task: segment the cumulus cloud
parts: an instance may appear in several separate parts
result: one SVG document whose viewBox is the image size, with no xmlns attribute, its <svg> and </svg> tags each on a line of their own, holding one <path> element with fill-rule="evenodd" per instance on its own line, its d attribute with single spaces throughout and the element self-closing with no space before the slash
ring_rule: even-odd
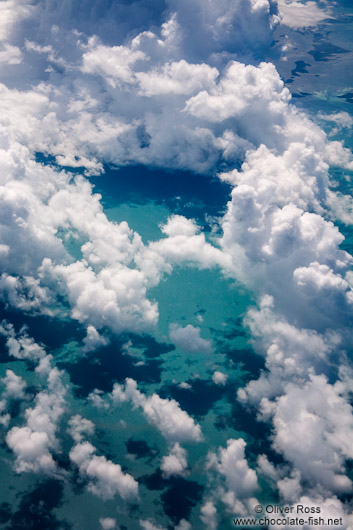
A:
<svg viewBox="0 0 353 530">
<path fill-rule="evenodd" d="M 117 403 L 121 402 L 132 401 L 135 406 L 142 408 L 148 422 L 158 428 L 161 433 L 170 444 L 180 443 L 193 441 L 196 442 L 200 441 L 202 437 L 200 426 L 195 423 L 194 419 L 181 409 L 178 403 L 173 399 L 164 399 L 154 393 L 148 398 L 138 390 L 136 382 L 127 377 L 125 386 L 116 383 L 113 388 L 112 395 L 112 399 Z"/>
<path fill-rule="evenodd" d="M 339 359 L 344 359 L 352 307 L 351 257 L 339 247 L 344 240 L 337 227 L 326 219 L 341 210 L 346 223 L 350 220 L 351 200 L 329 190 L 329 165 L 353 169 L 352 154 L 339 142 L 330 142 L 324 132 L 291 104 L 290 95 L 274 66 L 257 60 L 272 41 L 274 28 L 279 21 L 275 3 L 270 0 L 160 1 L 158 16 L 144 0 L 129 3 L 107 2 L 61 2 L 37 3 L 8 0 L 1 3 L 0 68 L 6 68 L 9 83 L 0 85 L 0 268 L 0 300 L 20 311 L 53 314 L 54 303 L 60 301 L 87 330 L 84 349 L 90 350 L 104 344 L 104 330 L 142 332 L 157 325 L 158 305 L 148 298 L 148 290 L 178 263 L 205 268 L 220 267 L 227 276 L 242 281 L 257 294 L 261 308 L 248 311 L 247 319 L 258 351 L 265 356 L 267 370 L 238 393 L 243 403 L 257 407 L 258 418 L 273 421 L 275 447 L 295 469 L 278 478 L 280 492 L 288 497 L 305 487 L 324 489 L 329 499 L 333 492 L 349 490 L 350 482 L 344 475 L 344 461 L 351 456 L 345 440 L 351 440 L 351 410 L 346 395 L 348 380 L 337 376 Z M 87 180 L 59 170 L 57 166 L 77 168 L 89 175 L 103 171 L 103 162 L 117 165 L 142 164 L 207 173 L 221 172 L 219 176 L 233 188 L 221 226 L 222 235 L 218 244 L 211 245 L 192 220 L 173 215 L 162 228 L 162 239 L 144 245 L 140 236 L 125 223 L 111 223 Z M 51 452 L 57 449 L 56 429 L 64 407 L 60 379 L 44 349 L 25 334 L 3 324 L 1 329 L 14 358 L 40 361 L 38 371 L 48 377 L 49 390 L 39 393 L 23 427 L 13 427 L 7 435 L 8 445 L 14 450 L 18 471 L 55 470 Z M 142 394 L 131 379 L 124 386 L 116 384 L 111 397 L 117 401 L 131 401 L 163 435 L 172 449 L 182 442 L 201 440 L 201 429 L 176 401 Z M 227 480 L 226 505 L 244 512 L 247 497 L 256 490 L 256 475 L 247 465 L 242 444 L 233 440 L 214 457 L 216 470 Z M 103 484 L 104 495 L 113 496 L 125 479 L 119 466 L 94 454 L 94 448 L 82 440 L 83 432 L 78 422 L 70 426 L 77 442 L 75 457 L 93 492 Z M 316 24 L 329 14 L 313 2 L 279 2 L 284 23 L 298 28 Z M 191 342 L 206 352 L 213 346 L 192 326 L 169 330 L 190 352 Z M 291 444 L 285 436 L 303 422 L 308 427 L 306 445 Z M 316 439 L 313 424 L 322 437 L 318 444 L 322 472 L 310 460 Z M 348 127 L 352 124 L 343 113 L 328 118 L 339 127 Z M 233 466 L 243 487 L 235 484 L 227 474 L 226 462 Z M 342 413 L 333 419 L 331 403 L 338 404 Z M 54 166 L 40 162 L 36 153 L 42 153 Z M 68 242 L 75 241 L 76 255 L 70 255 Z M 169 17 L 160 25 L 164 7 Z M 327 405 L 324 412 L 317 403 L 319 399 Z M 91 398 L 105 403 L 97 392 Z M 138 23 L 132 22 L 142 6 Z M 251 56 L 251 65 L 240 61 Z M 309 463 L 304 470 L 299 462 Z"/>
<path fill-rule="evenodd" d="M 5 385 L 5 390 L 2 397 L 9 399 L 22 399 L 26 396 L 24 391 L 27 385 L 25 381 L 21 377 L 16 375 L 13 371 L 8 369 L 6 372 L 6 376 L 1 380 Z"/>
<path fill-rule="evenodd" d="M 125 500 L 136 500 L 138 496 L 138 483 L 131 475 L 122 472 L 120 464 L 116 464 L 102 456 L 98 456 L 94 455 L 95 449 L 89 442 L 82 442 L 74 446 L 71 450 L 69 455 L 71 460 L 78 466 L 80 473 L 88 478 L 89 482 L 88 488 L 92 493 L 105 499 L 112 499 L 117 493 Z"/>
<path fill-rule="evenodd" d="M 179 523 L 174 528 L 174 530 L 191 530 L 191 525 L 187 520 L 183 519 L 181 519 Z"/>
<path fill-rule="evenodd" d="M 28 335 L 26 327 L 21 328 L 17 335 L 13 325 L 5 320 L 3 320 L 0 326 L 0 334 L 6 337 L 6 344 L 9 354 L 17 359 L 22 359 L 35 361 L 39 361 L 45 357 L 46 353 L 43 347 L 35 342 L 33 338 Z"/>
<path fill-rule="evenodd" d="M 91 421 L 84 418 L 79 415 L 74 415 L 76 416 L 71 417 L 68 423 L 69 425 L 68 431 L 76 443 L 81 443 L 85 435 L 89 435 L 93 434 L 94 430 L 94 425 Z"/>
<path fill-rule="evenodd" d="M 160 526 L 155 525 L 154 523 L 149 520 L 140 520 L 139 522 L 142 529 L 145 530 L 163 530 L 165 529 Z"/>
<path fill-rule="evenodd" d="M 212 381 L 217 385 L 223 386 L 225 385 L 228 378 L 229 377 L 225 374 L 221 372 L 217 371 L 215 371 L 212 376 Z"/>
<path fill-rule="evenodd" d="M 59 447 L 58 441 L 56 435 L 59 420 L 64 412 L 65 402 L 64 397 L 66 390 L 61 380 L 62 375 L 57 368 L 52 368 L 48 375 L 47 381 L 48 389 L 40 392 L 36 396 L 34 408 L 27 409 L 25 413 L 26 419 L 26 424 L 22 427 L 15 426 L 7 433 L 6 440 L 8 446 L 15 453 L 16 457 L 15 468 L 18 473 L 29 472 L 52 474 L 57 474 L 57 465 L 52 456 L 52 451 L 58 451 Z"/>
<path fill-rule="evenodd" d="M 187 464 L 186 451 L 178 444 L 180 443 L 175 443 L 171 450 L 169 456 L 163 457 L 161 467 L 162 473 L 167 479 L 171 476 L 180 475 L 182 476 L 186 474 L 187 468 Z"/>
<path fill-rule="evenodd" d="M 99 520 L 102 530 L 113 530 L 115 529 L 117 524 L 116 519 L 112 518 L 100 518 Z"/>
<path fill-rule="evenodd" d="M 208 501 L 201 507 L 200 511 L 201 513 L 200 518 L 202 522 L 205 526 L 211 530 L 216 530 L 217 526 L 217 511 L 215 506 L 212 501 Z"/>
<path fill-rule="evenodd" d="M 300 471 L 302 479 L 318 483 L 331 492 L 352 491 L 352 481 L 344 475 L 344 465 L 345 459 L 352 459 L 353 421 L 352 408 L 344 397 L 345 391 L 343 383 L 338 382 L 333 385 L 329 384 L 324 376 L 312 376 L 309 382 L 303 387 L 289 385 L 284 396 L 280 397 L 277 405 L 274 409 L 274 424 L 276 434 L 274 444 L 277 449 L 285 455 L 286 459 L 294 463 L 296 470 Z M 305 452 L 301 451 L 304 444 Z"/>
<path fill-rule="evenodd" d="M 94 327 L 94 326 L 91 325 L 87 327 L 87 334 L 83 341 L 84 345 L 83 350 L 85 352 L 89 352 L 94 350 L 97 348 L 104 346 L 108 344 L 108 339 L 105 337 L 100 335 Z"/>
<path fill-rule="evenodd" d="M 0 425 L 1 425 L 6 428 L 8 425 L 10 421 L 11 417 L 9 413 L 7 411 L 8 404 L 6 399 L 1 399 L 0 402 Z"/>
<path fill-rule="evenodd" d="M 212 352 L 213 350 L 211 341 L 201 338 L 200 334 L 201 330 L 189 324 L 185 327 L 180 326 L 172 323 L 169 327 L 169 337 L 172 343 L 178 348 L 186 352 L 191 353 L 203 353 L 208 354 Z"/>
<path fill-rule="evenodd" d="M 323 21 L 332 18 L 330 10 L 325 6 L 325 8 L 321 8 L 317 1 L 300 2 L 296 0 L 278 0 L 279 13 L 281 17 L 281 23 L 295 29 L 306 28 L 316 26 Z"/>
<path fill-rule="evenodd" d="M 259 489 L 256 472 L 248 466 L 245 456 L 245 448 L 246 444 L 244 440 L 240 439 L 228 439 L 226 449 L 220 448 L 218 454 L 214 453 L 209 454 L 208 461 L 208 466 L 215 468 L 218 472 L 225 480 L 227 488 L 222 488 L 222 499 L 230 511 L 237 513 L 245 513 L 248 506 L 254 505 L 254 499 L 252 496 L 255 491 Z M 208 502 L 207 507 L 207 511 L 214 512 L 212 507 Z"/>
</svg>

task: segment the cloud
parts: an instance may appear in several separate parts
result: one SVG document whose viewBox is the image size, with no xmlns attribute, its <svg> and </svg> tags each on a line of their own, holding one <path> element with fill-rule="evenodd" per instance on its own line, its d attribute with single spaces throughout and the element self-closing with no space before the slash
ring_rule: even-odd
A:
<svg viewBox="0 0 353 530">
<path fill-rule="evenodd" d="M 207 340 L 200 337 L 200 328 L 196 328 L 189 324 L 185 327 L 180 326 L 172 323 L 169 327 L 169 337 L 172 343 L 178 348 L 188 353 L 201 353 L 208 354 L 212 352 L 213 350 L 212 344 L 210 340 Z"/>
<path fill-rule="evenodd" d="M 15 469 L 18 473 L 29 472 L 51 474 L 57 474 L 57 465 L 52 456 L 52 451 L 58 451 L 59 445 L 56 436 L 59 421 L 64 411 L 65 402 L 64 397 L 66 390 L 61 380 L 62 373 L 56 368 L 52 368 L 49 373 L 47 379 L 48 388 L 38 393 L 35 400 L 35 404 L 34 408 L 29 408 L 25 411 L 26 421 L 25 426 L 21 427 L 15 426 L 7 433 L 6 440 L 8 446 L 16 455 Z"/>
<path fill-rule="evenodd" d="M 225 385 L 228 378 L 229 377 L 225 374 L 221 372 L 217 371 L 215 371 L 212 376 L 212 381 L 217 385 L 223 386 Z"/>
<path fill-rule="evenodd" d="M 0 57 L 9 61 L 0 91 L 0 266 L 0 298 L 6 304 L 20 311 L 56 315 L 52 308 L 57 302 L 88 330 L 83 346 L 88 350 L 103 344 L 106 327 L 114 333 L 152 330 L 158 319 L 158 306 L 147 294 L 177 264 L 206 268 L 220 268 L 226 276 L 242 282 L 254 292 L 260 307 L 250 309 L 246 317 L 257 351 L 265 356 L 266 370 L 237 394 L 244 404 L 254 406 L 259 419 L 273 422 L 273 447 L 287 459 L 287 477 L 277 467 L 279 492 L 288 497 L 298 491 L 317 489 L 331 499 L 333 492 L 349 489 L 349 480 L 344 475 L 345 461 L 350 455 L 346 440 L 351 438 L 351 411 L 346 394 L 349 386 L 338 367 L 346 362 L 352 296 L 351 257 L 340 248 L 344 238 L 329 219 L 338 214 L 350 223 L 350 199 L 329 190 L 329 165 L 353 169 L 352 154 L 338 141 L 331 142 L 323 131 L 290 103 L 290 95 L 274 66 L 260 60 L 273 41 L 273 30 L 279 21 L 275 3 L 267 0 L 160 1 L 155 9 L 150 2 L 66 2 L 34 3 L 6 1 L 1 3 Z M 212 174 L 216 173 L 233 188 L 224 218 L 220 221 L 221 239 L 210 244 L 195 222 L 178 215 L 170 217 L 162 229 L 162 239 L 143 245 L 142 238 L 125 223 L 111 223 L 104 213 L 99 197 L 87 180 L 60 169 L 68 166 L 88 175 L 103 172 L 103 164 L 140 164 Z M 7 435 L 8 445 L 14 450 L 18 471 L 54 471 L 52 452 L 58 450 L 57 427 L 64 409 L 63 386 L 44 349 L 25 334 L 2 324 L 10 354 L 16 358 L 40 361 L 37 371 L 48 377 L 48 389 L 38 393 L 34 406 L 26 412 L 26 425 L 13 427 Z M 142 410 L 148 422 L 157 428 L 173 449 L 179 443 L 201 440 L 201 429 L 176 401 L 142 394 L 131 379 L 124 385 L 115 385 L 111 398 L 130 402 Z M 225 500 L 228 507 L 244 512 L 256 486 L 256 473 L 247 466 L 241 441 L 232 441 L 214 457 L 216 470 L 226 480 Z M 123 474 L 119 466 L 94 454 L 94 447 L 83 443 L 80 422 L 72 428 L 81 451 L 86 451 L 82 468 L 94 492 L 103 482 L 105 495 L 113 495 Z M 328 14 L 315 3 L 279 2 L 285 22 L 296 27 L 316 24 Z M 212 348 L 195 327 L 170 329 L 190 349 L 191 342 L 204 350 Z M 286 439 L 301 423 L 308 426 L 306 444 L 299 445 Z M 319 471 L 311 459 L 317 431 L 319 455 L 326 460 Z M 351 125 L 345 114 L 330 116 L 340 128 Z M 229 460 L 243 486 L 234 484 L 226 469 Z M 341 413 L 332 418 L 332 403 L 338 403 Z M 97 392 L 90 396 L 98 402 L 107 404 Z M 317 402 L 327 403 L 324 412 Z M 74 240 L 75 252 L 68 251 Z"/>
<path fill-rule="evenodd" d="M 318 2 L 314 1 L 300 2 L 296 0 L 278 0 L 279 13 L 281 17 L 281 23 L 295 29 L 307 28 L 309 27 L 316 26 L 323 21 L 332 18 L 331 11 L 326 8 L 322 10 L 319 6 Z"/>
<path fill-rule="evenodd" d="M 84 418 L 79 415 L 76 415 L 71 417 L 68 423 L 69 426 L 68 431 L 76 443 L 81 443 L 85 435 L 89 435 L 93 434 L 94 430 L 94 425 L 91 421 Z"/>
<path fill-rule="evenodd" d="M 152 522 L 149 520 L 140 520 L 139 522 L 142 529 L 145 530 L 164 530 L 162 527 L 158 526 L 157 526 Z"/>
<path fill-rule="evenodd" d="M 187 464 L 186 451 L 178 444 L 180 443 L 175 443 L 171 449 L 170 454 L 167 456 L 163 457 L 161 467 L 162 473 L 167 479 L 171 476 L 185 476 L 187 469 Z"/>
<path fill-rule="evenodd" d="M 112 518 L 100 518 L 99 520 L 102 530 L 114 530 L 116 527 L 116 523 L 117 525 L 116 519 Z"/>
<path fill-rule="evenodd" d="M 275 438 L 274 443 L 275 448 L 285 455 L 286 460 L 293 462 L 295 469 L 300 471 L 302 479 L 321 484 L 329 492 L 352 491 L 352 484 L 349 478 L 344 475 L 344 465 L 345 459 L 352 459 L 353 422 L 352 409 L 344 397 L 344 386 L 340 381 L 331 386 L 323 376 L 312 376 L 309 382 L 303 387 L 289 385 L 286 390 L 286 395 L 280 397 L 274 411 Z M 305 452 L 301 449 L 305 446 Z"/>
<path fill-rule="evenodd" d="M 48 473 L 54 473 L 56 469 L 56 465 L 49 450 L 50 442 L 48 434 L 45 432 L 32 431 L 29 427 L 13 427 L 7 435 L 6 440 L 8 445 L 16 455 L 16 471 L 19 473 L 25 472 Z"/>
<path fill-rule="evenodd" d="M 2 396 L 8 399 L 22 399 L 26 396 L 24 391 L 27 385 L 25 381 L 21 377 L 16 375 L 13 371 L 8 369 L 6 372 L 6 377 L 1 380 L 5 385 L 5 390 Z"/>
<path fill-rule="evenodd" d="M 245 456 L 245 448 L 246 444 L 244 440 L 240 439 L 228 439 L 226 449 L 220 448 L 218 454 L 210 453 L 208 459 L 208 464 L 209 468 L 214 468 L 224 477 L 226 484 L 226 489 L 221 487 L 221 498 L 230 511 L 237 513 L 245 513 L 247 505 L 254 505 L 254 498 L 252 498 L 253 493 L 259 489 L 256 472 L 248 466 Z M 213 512 L 212 506 L 206 504 L 208 507 L 207 511 Z"/>
<path fill-rule="evenodd" d="M 202 522 L 205 526 L 211 530 L 216 530 L 217 526 L 217 511 L 215 505 L 211 502 L 213 501 L 207 501 L 201 508 L 200 512 L 201 512 L 200 518 Z"/>
<path fill-rule="evenodd" d="M 46 353 L 43 347 L 35 342 L 33 338 L 28 336 L 26 327 L 22 327 L 17 336 L 13 325 L 4 319 L 0 326 L 0 333 L 6 337 L 6 344 L 9 354 L 17 359 L 24 359 L 34 361 L 42 360 L 45 357 Z"/>
<path fill-rule="evenodd" d="M 83 350 L 84 352 L 88 352 L 93 351 L 98 348 L 104 346 L 108 344 L 108 339 L 103 336 L 100 335 L 94 327 L 95 326 L 88 326 L 87 329 L 87 334 L 85 338 L 83 340 L 84 345 Z"/>
<path fill-rule="evenodd" d="M 33 8 L 27 0 L 21 0 L 17 1 L 13 0 L 6 0 L 1 3 L 0 10 L 0 17 L 1 21 L 0 28 L 0 41 L 6 40 L 10 35 L 13 29 L 14 25 L 23 19 L 28 18 L 33 10 Z"/>
<path fill-rule="evenodd" d="M 137 383 L 133 380 L 127 377 L 125 387 L 116 383 L 113 388 L 112 395 L 112 400 L 118 403 L 121 402 L 132 401 L 135 406 L 142 408 L 148 422 L 155 426 L 161 433 L 164 438 L 171 444 L 187 442 L 199 442 L 202 438 L 201 429 L 187 413 L 181 409 L 178 403 L 173 399 L 165 399 L 161 398 L 155 393 L 148 398 L 137 389 Z"/>
<path fill-rule="evenodd" d="M 0 425 L 1 425 L 6 428 L 7 428 L 11 418 L 10 414 L 7 412 L 7 408 L 8 404 L 6 399 L 1 399 L 0 402 Z"/>
<path fill-rule="evenodd" d="M 16 65 L 21 63 L 22 61 L 22 55 L 21 51 L 18 47 L 9 45 L 10 44 L 6 44 L 2 50 L 0 50 L 0 66 L 3 62 L 5 64 L 12 65 Z"/>
<path fill-rule="evenodd" d="M 187 520 L 183 519 L 181 519 L 179 523 L 174 528 L 174 530 L 191 530 L 192 526 L 191 525 Z"/>
<path fill-rule="evenodd" d="M 69 455 L 71 460 L 78 466 L 81 474 L 89 479 L 88 489 L 94 494 L 103 498 L 104 500 L 111 499 L 118 493 L 123 499 L 132 501 L 138 499 L 138 484 L 134 478 L 130 475 L 122 472 L 120 464 L 116 464 L 102 456 L 98 456 L 94 455 L 95 449 L 89 442 L 84 442 L 76 445 L 72 448 Z"/>
</svg>

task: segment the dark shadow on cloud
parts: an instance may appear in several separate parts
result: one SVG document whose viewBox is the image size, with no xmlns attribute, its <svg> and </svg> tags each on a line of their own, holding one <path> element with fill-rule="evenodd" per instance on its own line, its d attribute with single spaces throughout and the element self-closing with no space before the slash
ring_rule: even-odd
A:
<svg viewBox="0 0 353 530">
<path fill-rule="evenodd" d="M 31 492 L 24 495 L 20 503 L 19 509 L 8 517 L 6 526 L 3 530 L 70 530 L 73 526 L 65 521 L 59 520 L 53 515 L 52 510 L 61 504 L 63 495 L 63 485 L 59 480 L 49 479 L 41 483 Z M 8 506 L 2 504 L 4 518 L 8 516 Z"/>
<path fill-rule="evenodd" d="M 39 7 L 36 12 L 36 20 L 37 38 L 44 42 L 46 35 L 50 33 L 49 28 L 53 25 L 57 25 L 69 31 L 76 29 L 89 35 L 98 35 L 102 42 L 109 45 L 120 45 L 129 37 L 135 36 L 142 31 L 147 30 L 154 26 L 159 26 L 163 20 L 163 16 L 166 6 L 164 0 L 120 0 L 52 0 L 45 2 L 38 0 L 34 3 Z"/>
</svg>

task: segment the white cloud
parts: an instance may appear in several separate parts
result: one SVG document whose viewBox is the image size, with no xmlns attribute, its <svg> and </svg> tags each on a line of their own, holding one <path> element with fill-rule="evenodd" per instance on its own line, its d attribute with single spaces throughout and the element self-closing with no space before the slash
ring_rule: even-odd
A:
<svg viewBox="0 0 353 530">
<path fill-rule="evenodd" d="M 116 383 L 113 388 L 112 395 L 112 399 L 116 402 L 132 401 L 134 405 L 142 408 L 148 422 L 158 428 L 161 433 L 170 444 L 180 443 L 193 441 L 198 443 L 202 438 L 201 429 L 187 413 L 181 409 L 178 403 L 173 399 L 166 399 L 160 398 L 157 394 L 147 397 L 138 390 L 136 382 L 127 377 L 125 387 Z"/>
<path fill-rule="evenodd" d="M 294 0 L 277 0 L 281 17 L 281 23 L 295 29 L 307 28 L 309 27 L 316 26 L 323 21 L 332 18 L 331 11 L 326 8 L 321 10 L 317 1 L 306 1 L 306 2 Z"/>
<path fill-rule="evenodd" d="M 212 376 L 212 381 L 217 385 L 223 386 L 225 385 L 228 378 L 229 377 L 225 374 L 221 372 L 217 371 L 215 371 Z"/>
<path fill-rule="evenodd" d="M 25 381 L 21 377 L 16 375 L 13 371 L 8 369 L 6 372 L 6 377 L 1 380 L 5 385 L 5 390 L 2 396 L 8 399 L 22 399 L 26 396 L 24 391 L 27 385 Z"/>
<path fill-rule="evenodd" d="M 208 465 L 211 469 L 213 467 L 224 477 L 226 484 L 226 489 L 221 486 L 221 498 L 229 510 L 236 513 L 245 513 L 248 506 L 256 504 L 252 495 L 259 488 L 256 473 L 253 469 L 249 468 L 245 455 L 245 448 L 246 444 L 244 440 L 240 439 L 229 439 L 227 442 L 227 448 L 224 449 L 220 448 L 218 454 L 210 453 L 208 459 Z"/>
<path fill-rule="evenodd" d="M 0 5 L 0 41 L 4 41 L 5 39 L 9 38 L 12 30 L 15 24 L 23 19 L 28 17 L 33 9 L 29 1 L 25 0 L 4 0 Z"/>
<path fill-rule="evenodd" d="M 2 50 L 0 48 L 0 66 L 1 64 L 2 63 L 12 65 L 16 65 L 21 63 L 22 61 L 22 56 L 21 51 L 18 47 L 7 44 L 6 44 Z"/>
<path fill-rule="evenodd" d="M 187 454 L 185 450 L 178 444 L 180 443 L 175 443 L 171 449 L 168 456 L 163 457 L 161 467 L 162 473 L 167 479 L 171 476 L 179 475 L 184 476 L 187 470 Z"/>
<path fill-rule="evenodd" d="M 217 526 L 217 511 L 215 506 L 212 501 L 207 501 L 201 508 L 200 512 L 201 512 L 200 518 L 202 522 L 205 526 L 211 530 L 216 530 Z"/>
<path fill-rule="evenodd" d="M 7 411 L 7 407 L 8 405 L 7 400 L 3 399 L 1 399 L 0 402 L 0 425 L 1 425 L 6 428 L 6 426 L 7 428 L 10 421 L 11 417 L 9 413 Z"/>
<path fill-rule="evenodd" d="M 149 520 L 140 520 L 139 523 L 140 525 L 143 530 L 164 530 L 164 528 L 157 526 L 152 522 Z"/>
<path fill-rule="evenodd" d="M 189 324 L 185 327 L 180 326 L 172 323 L 169 327 L 169 337 L 172 343 L 178 348 L 188 353 L 203 353 L 208 354 L 213 351 L 212 342 L 208 340 L 201 338 L 200 334 L 201 330 Z"/>
<path fill-rule="evenodd" d="M 90 481 L 88 487 L 92 493 L 105 499 L 112 499 L 117 493 L 125 500 L 136 500 L 138 496 L 138 484 L 134 478 L 130 475 L 122 472 L 120 464 L 116 464 L 102 456 L 98 456 L 94 455 L 95 449 L 89 442 L 84 442 L 76 445 L 72 448 L 69 455 L 71 460 L 78 466 L 81 474 L 87 477 Z"/>
<path fill-rule="evenodd" d="M 87 327 L 86 349 L 103 344 L 104 330 L 145 332 L 158 322 L 158 305 L 148 298 L 148 290 L 177 264 L 189 264 L 200 268 L 221 267 L 226 275 L 244 282 L 260 296 L 270 294 L 259 310 L 251 308 L 247 317 L 258 351 L 266 355 L 266 371 L 238 394 L 242 400 L 258 407 L 259 418 L 274 420 L 274 445 L 313 487 L 339 490 L 348 486 L 343 474 L 344 461 L 350 454 L 345 440 L 350 438 L 350 408 L 337 383 L 327 384 L 320 374 L 329 374 L 334 379 L 339 356 L 343 359 L 351 316 L 352 284 L 348 270 L 353 259 L 340 249 L 344 236 L 323 215 L 339 216 L 350 222 L 350 199 L 329 191 L 329 164 L 352 169 L 352 154 L 339 142 L 329 142 L 327 136 L 290 102 L 290 95 L 274 66 L 263 61 L 258 66 L 242 64 L 241 59 L 254 53 L 258 58 L 271 43 L 277 19 L 274 3 L 266 0 L 166 1 L 170 19 L 158 29 L 129 33 L 135 12 L 134 3 L 129 6 L 125 31 L 111 14 L 121 12 L 117 2 L 98 24 L 95 15 L 96 3 L 73 2 L 37 4 L 8 0 L 1 3 L 0 40 L 4 41 L 0 56 L 13 64 L 6 66 L 10 82 L 0 86 L 0 266 L 0 298 L 15 309 L 49 314 L 59 294 L 70 304 L 72 317 Z M 233 185 L 232 196 L 221 224 L 223 234 L 219 248 L 210 244 L 192 220 L 173 215 L 161 229 L 165 237 L 146 245 L 125 223 L 110 223 L 88 181 L 34 161 L 36 151 L 53 157 L 60 166 L 83 167 L 87 174 L 103 171 L 102 161 L 118 165 L 133 163 L 213 173 L 216 167 L 226 168 L 220 177 Z M 41 392 L 27 415 L 27 425 L 11 429 L 6 438 L 17 456 L 17 470 L 53 470 L 55 466 L 50 452 L 57 449 L 56 428 L 63 409 L 62 392 L 54 382 L 58 377 L 43 349 L 23 332 L 16 334 L 4 326 L 10 354 L 19 359 L 41 360 L 38 371 L 52 379 L 51 390 Z M 170 445 L 201 439 L 201 429 L 175 401 L 141 394 L 131 379 L 124 387 L 115 385 L 112 397 L 119 401 L 129 400 L 142 409 L 148 421 L 159 429 Z M 329 14 L 313 2 L 279 2 L 284 22 L 294 27 L 313 26 Z M 320 475 L 313 464 L 302 470 L 299 462 L 309 462 L 315 435 L 309 427 L 307 445 L 293 445 L 284 437 L 301 418 L 318 426 L 320 455 L 328 457 Z M 220 453 L 217 467 L 229 483 L 225 499 L 229 506 L 245 509 L 246 500 L 225 474 Z M 233 441 L 225 455 L 234 456 L 237 472 L 254 485 L 256 479 Z M 113 463 L 90 454 L 92 489 L 102 480 L 101 470 L 117 470 Z M 190 338 L 205 350 L 211 347 L 194 327 L 173 329 L 190 349 Z M 312 407 L 296 398 L 302 394 L 309 400 L 318 396 L 325 402 L 335 401 L 343 408 L 334 420 L 329 405 L 325 414 L 314 401 Z M 303 485 L 295 471 L 279 478 L 280 490 L 288 496 Z M 344 113 L 329 116 L 338 127 L 349 127 L 351 123 Z M 74 238 L 79 257 L 71 257 L 64 247 Z M 287 403 L 297 405 L 292 417 L 287 417 Z M 90 398 L 105 406 L 105 400 L 96 392 Z M 88 34 L 71 31 L 75 23 Z M 241 169 L 228 171 L 245 158 Z M 84 5 L 91 16 L 79 16 Z M 100 38 L 88 38 L 96 28 Z M 150 23 L 141 21 L 143 30 Z"/>
<path fill-rule="evenodd" d="M 52 456 L 51 451 L 58 451 L 59 445 L 56 436 L 59 421 L 64 411 L 64 397 L 66 390 L 61 380 L 61 373 L 55 367 L 49 372 L 47 380 L 48 388 L 40 392 L 36 396 L 34 408 L 27 409 L 25 413 L 26 419 L 26 425 L 23 427 L 14 426 L 7 434 L 6 441 L 11 450 L 12 449 L 16 456 L 15 468 L 18 473 L 29 472 L 53 474 L 57 474 L 57 465 Z"/>
<path fill-rule="evenodd" d="M 83 340 L 84 345 L 83 350 L 84 352 L 88 352 L 93 351 L 98 348 L 104 346 L 108 344 L 108 339 L 105 337 L 100 335 L 94 327 L 94 326 L 91 325 L 87 327 L 87 334 L 85 338 Z"/>
<path fill-rule="evenodd" d="M 35 361 L 43 359 L 46 354 L 43 347 L 35 342 L 33 338 L 28 336 L 27 329 L 23 326 L 17 336 L 13 325 L 5 320 L 3 320 L 0 327 L 0 334 L 4 335 L 7 339 L 6 344 L 9 354 L 17 359 L 23 359 Z"/>
<path fill-rule="evenodd" d="M 277 450 L 283 453 L 286 459 L 294 463 L 295 469 L 300 471 L 302 479 L 321 484 L 329 492 L 352 491 L 352 483 L 344 474 L 344 461 L 353 457 L 352 449 L 353 435 L 353 421 L 352 408 L 342 395 L 345 386 L 339 382 L 331 386 L 323 376 L 312 376 L 310 381 L 303 387 L 289 385 L 284 396 L 280 397 L 274 412 L 275 437 L 274 444 Z M 301 449 L 305 446 L 305 452 Z"/>
<path fill-rule="evenodd" d="M 107 77 L 112 86 L 115 86 L 115 80 L 118 84 L 122 82 L 128 83 L 133 81 L 133 74 L 130 67 L 137 61 L 145 58 L 145 54 L 141 51 L 132 51 L 129 47 L 121 46 L 116 46 L 110 47 L 99 44 L 96 38 L 92 37 L 88 43 L 88 50 L 82 55 L 83 63 L 82 70 L 84 73 L 99 74 Z"/>
<path fill-rule="evenodd" d="M 6 439 L 8 446 L 12 449 L 16 456 L 16 471 L 19 473 L 25 472 L 48 473 L 53 473 L 56 469 L 56 465 L 49 450 L 50 442 L 48 434 L 45 432 L 32 431 L 29 427 L 13 427 L 7 435 Z"/>
<path fill-rule="evenodd" d="M 113 530 L 115 529 L 117 524 L 116 519 L 112 518 L 100 518 L 99 520 L 102 530 Z"/>
<path fill-rule="evenodd" d="M 89 435 L 93 434 L 94 430 L 94 425 L 91 421 L 84 418 L 79 415 L 74 415 L 76 416 L 71 417 L 68 423 L 69 426 L 68 431 L 76 443 L 81 443 L 85 435 Z"/>
<path fill-rule="evenodd" d="M 181 519 L 177 526 L 174 527 L 174 530 L 191 530 L 192 526 L 191 525 L 187 520 L 183 519 Z"/>
</svg>

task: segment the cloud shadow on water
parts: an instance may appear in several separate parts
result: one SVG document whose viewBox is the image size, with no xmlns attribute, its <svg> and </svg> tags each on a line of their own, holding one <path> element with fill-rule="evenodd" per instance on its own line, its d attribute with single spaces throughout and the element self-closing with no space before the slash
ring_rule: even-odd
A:
<svg viewBox="0 0 353 530">
<path fill-rule="evenodd" d="M 34 490 L 24 495 L 20 503 L 19 509 L 10 515 L 9 506 L 5 503 L 1 504 L 0 516 L 3 521 L 7 523 L 3 530 L 69 530 L 73 527 L 65 521 L 59 520 L 52 514 L 52 510 L 61 504 L 63 493 L 63 485 L 60 481 L 53 479 L 49 479 L 39 484 Z"/>
</svg>

